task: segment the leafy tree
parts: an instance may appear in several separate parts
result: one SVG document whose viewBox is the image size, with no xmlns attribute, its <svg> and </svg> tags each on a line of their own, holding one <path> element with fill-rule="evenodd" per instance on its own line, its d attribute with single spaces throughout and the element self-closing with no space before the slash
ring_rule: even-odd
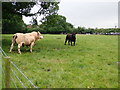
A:
<svg viewBox="0 0 120 90">
<path fill-rule="evenodd" d="M 43 16 L 42 21 L 44 21 L 46 16 L 54 14 L 56 14 L 59 9 L 58 4 L 60 2 L 43 2 L 38 1 L 34 2 L 3 2 L 2 5 L 2 12 L 3 10 L 2 14 L 3 18 L 2 16 L 3 22 L 3 33 L 13 33 L 18 31 L 18 29 L 14 27 L 20 27 L 21 32 L 24 28 L 25 30 L 24 26 L 24 22 L 22 20 L 22 15 L 27 16 L 33 16 L 37 17 L 39 15 L 43 15 L 44 17 Z M 34 5 L 38 5 L 39 6 L 39 10 L 34 13 L 29 12 L 31 11 L 31 10 Z M 36 19 L 38 18 L 34 19 L 33 18 L 33 23 L 36 24 L 37 24 L 37 20 Z M 12 25 L 13 27 L 11 27 Z"/>
<path fill-rule="evenodd" d="M 94 33 L 94 29 L 90 28 L 89 27 L 86 31 L 86 33 L 94 34 L 92 33 Z"/>
<path fill-rule="evenodd" d="M 85 27 L 79 27 L 76 29 L 76 33 L 83 34 L 87 33 L 86 32 L 85 33 L 86 29 Z"/>
<path fill-rule="evenodd" d="M 55 33 L 53 34 L 61 33 L 65 33 L 72 32 L 73 28 L 73 25 L 67 22 L 66 23 L 66 18 L 64 16 L 60 15 L 49 15 L 51 16 L 47 16 L 45 21 L 41 23 L 43 24 L 40 25 L 40 28 L 44 28 L 42 29 L 46 30 L 47 33 Z"/>
<path fill-rule="evenodd" d="M 21 32 L 25 32 L 26 28 L 26 26 L 19 16 L 15 15 L 13 15 L 12 18 L 8 19 L 4 19 L 2 20 L 3 24 L 2 22 L 3 28 L 2 26 L 3 31 L 1 32 L 6 33 L 10 33 Z M 18 21 L 19 21 L 19 22 L 18 23 Z"/>
<path fill-rule="evenodd" d="M 16 32 L 21 31 L 21 32 L 25 30 L 25 25 L 22 19 L 22 15 L 30 12 L 30 9 L 33 7 L 34 3 L 30 3 L 26 2 L 27 3 L 18 2 L 20 3 L 16 2 L 17 3 L 9 2 L 3 2 L 2 5 L 2 28 L 3 26 L 2 31 L 4 33 L 12 33 Z"/>
</svg>

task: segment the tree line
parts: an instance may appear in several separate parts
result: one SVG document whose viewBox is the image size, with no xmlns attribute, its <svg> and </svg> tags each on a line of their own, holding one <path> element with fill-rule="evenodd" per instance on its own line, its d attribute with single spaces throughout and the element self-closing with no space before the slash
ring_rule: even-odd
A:
<svg viewBox="0 0 120 90">
<path fill-rule="evenodd" d="M 107 29 L 101 28 L 102 29 L 87 28 L 80 26 L 76 28 L 70 23 L 66 21 L 66 17 L 61 15 L 58 15 L 57 11 L 59 10 L 59 5 L 58 7 L 59 2 L 4 2 L 3 4 L 2 2 L 2 7 L 3 11 L 2 16 L 2 33 L 6 33 L 10 34 L 13 33 L 20 32 L 24 33 L 34 31 L 39 31 L 44 34 L 59 34 L 64 33 L 62 34 L 69 33 L 87 34 L 103 34 L 116 33 L 120 33 L 120 29 L 118 28 L 111 28 Z M 31 17 L 34 19 L 31 21 L 31 25 L 27 25 L 23 22 L 22 17 L 22 15 Z M 37 12 L 33 13 L 30 13 L 31 7 L 32 9 L 34 5 L 39 5 L 40 7 L 40 8 Z M 43 18 L 40 20 L 41 24 L 39 25 L 38 26 L 37 17 L 39 15 L 43 15 Z"/>
<path fill-rule="evenodd" d="M 46 20 L 39 25 L 32 25 L 32 26 L 31 28 L 27 28 L 27 32 L 36 31 L 40 31 L 41 33 L 48 34 L 61 34 L 70 33 L 85 34 L 105 34 L 116 33 L 120 33 L 120 29 L 118 28 L 109 28 L 105 29 L 103 28 L 99 29 L 97 28 L 93 29 L 95 28 L 90 28 L 80 27 L 80 26 L 76 28 L 70 23 L 66 22 L 66 17 L 65 17 L 61 15 L 53 15 L 46 17 Z"/>
</svg>

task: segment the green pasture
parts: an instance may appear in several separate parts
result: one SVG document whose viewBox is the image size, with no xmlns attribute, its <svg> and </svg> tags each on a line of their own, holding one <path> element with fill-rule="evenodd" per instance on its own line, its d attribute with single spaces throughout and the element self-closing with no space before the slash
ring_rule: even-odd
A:
<svg viewBox="0 0 120 90">
<path fill-rule="evenodd" d="M 2 89 L 2 70 L 0 68 L 0 75 L 1 73 L 0 78 L 0 89 Z"/>
<path fill-rule="evenodd" d="M 76 38 L 77 36 L 76 46 L 74 46 L 64 45 L 65 35 L 53 35 L 45 34 L 43 39 L 37 42 L 35 46 L 33 48 L 33 53 L 29 53 L 29 48 L 25 47 L 21 47 L 21 51 L 22 53 L 21 55 L 17 53 L 17 46 L 15 46 L 12 53 L 8 53 L 10 48 L 12 35 L 4 35 L 6 34 L 2 35 L 2 47 L 6 54 L 11 57 L 11 59 L 19 68 L 37 87 L 42 88 L 117 88 L 118 86 L 118 68 L 117 64 L 118 58 L 118 36 L 100 35 L 77 35 Z M 25 82 L 26 86 L 30 88 L 30 84 L 16 71 L 16 74 L 20 77 L 21 77 L 23 82 Z M 22 88 L 21 84 L 15 78 L 11 73 L 11 76 L 15 79 L 15 83 L 16 83 L 18 87 Z"/>
</svg>

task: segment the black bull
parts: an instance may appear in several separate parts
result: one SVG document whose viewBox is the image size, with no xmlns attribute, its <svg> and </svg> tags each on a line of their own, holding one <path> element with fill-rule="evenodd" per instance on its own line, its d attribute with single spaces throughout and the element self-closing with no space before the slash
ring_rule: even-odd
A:
<svg viewBox="0 0 120 90">
<path fill-rule="evenodd" d="M 70 45 L 70 42 L 72 47 L 72 43 L 73 41 L 75 46 L 76 38 L 76 34 L 67 34 L 65 41 L 65 46 L 68 40 L 68 45 Z"/>
</svg>

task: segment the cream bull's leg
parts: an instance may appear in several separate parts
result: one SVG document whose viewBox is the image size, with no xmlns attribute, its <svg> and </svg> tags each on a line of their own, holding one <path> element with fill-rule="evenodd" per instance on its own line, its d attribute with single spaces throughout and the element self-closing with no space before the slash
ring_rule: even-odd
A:
<svg viewBox="0 0 120 90">
<path fill-rule="evenodd" d="M 22 45 L 23 44 L 18 44 L 18 53 L 21 54 L 20 48 Z"/>
<path fill-rule="evenodd" d="M 14 46 L 14 43 L 12 43 L 10 49 L 9 53 L 10 51 L 11 53 Z"/>
<path fill-rule="evenodd" d="M 32 52 L 32 47 L 34 46 L 34 42 L 32 42 L 30 46 L 30 52 Z"/>
</svg>

